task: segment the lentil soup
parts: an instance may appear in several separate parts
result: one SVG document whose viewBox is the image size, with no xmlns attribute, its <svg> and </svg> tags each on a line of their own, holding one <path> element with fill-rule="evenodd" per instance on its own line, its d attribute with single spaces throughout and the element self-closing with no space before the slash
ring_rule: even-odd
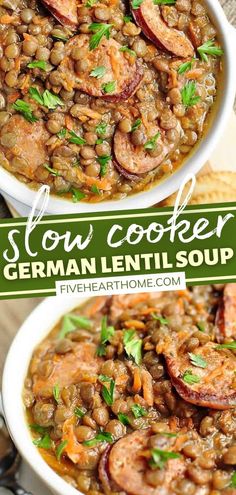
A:
<svg viewBox="0 0 236 495">
<path fill-rule="evenodd" d="M 236 329 L 236 284 L 195 287 L 180 292 L 156 293 L 95 298 L 64 317 L 34 352 L 24 387 L 23 398 L 34 443 L 50 467 L 82 493 L 92 495 L 235 495 L 236 491 L 236 374 Z"/>
<path fill-rule="evenodd" d="M 0 164 L 30 187 L 37 188 L 43 184 L 48 184 L 52 192 L 74 201 L 97 202 L 110 199 L 122 200 L 128 195 L 142 191 L 174 173 L 203 137 L 209 124 L 209 118 L 216 99 L 223 51 L 218 42 L 217 34 L 202 0 L 131 0 L 130 6 L 121 0 L 85 0 L 81 3 L 74 0 L 10 0 L 0 0 Z"/>
</svg>

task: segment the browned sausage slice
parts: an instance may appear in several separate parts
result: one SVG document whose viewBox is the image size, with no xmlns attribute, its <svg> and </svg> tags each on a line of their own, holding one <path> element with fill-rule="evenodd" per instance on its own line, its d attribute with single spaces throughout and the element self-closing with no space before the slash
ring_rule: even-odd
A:
<svg viewBox="0 0 236 495">
<path fill-rule="evenodd" d="M 134 59 L 132 64 L 126 57 L 125 53 L 120 51 L 121 45 L 113 39 L 109 39 L 103 38 L 97 48 L 93 50 L 89 50 L 89 44 L 90 36 L 82 34 L 74 37 L 65 44 L 66 56 L 60 65 L 60 69 L 63 86 L 67 89 L 75 88 L 92 96 L 115 102 L 128 99 L 137 89 L 142 79 L 142 68 Z M 76 64 L 72 57 L 74 48 L 79 48 L 85 52 L 84 58 L 87 63 L 87 70 L 76 72 Z M 103 77 L 93 77 L 92 71 L 98 67 L 106 68 Z M 108 94 L 104 89 L 108 83 L 113 83 L 114 88 Z"/>
<path fill-rule="evenodd" d="M 138 9 L 132 9 L 133 16 L 145 35 L 159 48 L 167 50 L 177 56 L 185 58 L 194 56 L 194 50 L 190 41 L 184 33 L 173 28 L 169 28 L 161 18 L 159 6 L 154 4 L 153 0 L 143 0 L 143 1 Z"/>
<path fill-rule="evenodd" d="M 163 469 L 164 473 L 164 478 L 161 487 L 159 485 L 155 488 L 148 484 L 144 476 L 147 466 L 146 462 L 141 455 L 142 451 L 147 448 L 147 445 L 150 434 L 150 430 L 142 430 L 130 434 L 120 440 L 112 447 L 109 458 L 109 471 L 111 477 L 123 491 L 133 495 L 165 495 L 174 493 L 170 487 L 172 481 L 182 475 L 186 468 L 186 462 L 184 458 L 171 459 L 166 462 Z"/>
<path fill-rule="evenodd" d="M 62 24 L 75 31 L 78 25 L 77 4 L 76 0 L 43 0 L 43 2 L 48 9 L 57 20 Z"/>
<path fill-rule="evenodd" d="M 176 147 L 176 143 L 167 142 L 164 137 L 163 132 L 157 140 L 158 146 L 162 146 L 162 150 L 158 156 L 151 156 L 143 145 L 136 146 L 132 144 L 129 134 L 123 133 L 118 129 L 117 129 L 114 136 L 114 152 L 116 160 L 123 169 L 129 173 L 139 175 L 146 173 L 158 167 L 169 153 Z M 148 139 L 150 139 L 160 132 L 160 127 L 151 125 L 149 131 Z M 179 138 L 180 136 L 180 130 L 179 132 Z"/>
<path fill-rule="evenodd" d="M 88 342 L 81 342 L 76 344 L 72 351 L 64 355 L 60 355 L 54 354 L 53 361 L 53 369 L 49 377 L 45 378 L 40 376 L 37 372 L 34 375 L 33 392 L 38 396 L 48 397 L 52 396 L 53 388 L 56 384 L 61 388 L 72 384 L 86 378 L 86 375 L 96 375 L 102 360 L 96 356 L 96 350 L 97 348 L 95 344 Z"/>
<path fill-rule="evenodd" d="M 224 287 L 223 301 L 219 308 L 216 319 L 217 331 L 217 338 L 220 343 L 226 338 L 232 338 L 236 339 L 236 283 L 231 284 L 226 284 L 225 289 Z"/>
<path fill-rule="evenodd" d="M 43 121 L 39 121 L 34 123 L 30 123 L 21 116 L 19 115 L 13 115 L 5 126 L 1 130 L 1 136 L 2 136 L 8 133 L 12 134 L 13 132 L 15 139 L 15 145 L 11 148 L 7 148 L 3 146 L 0 147 L 4 153 L 9 162 L 9 170 L 23 175 L 30 179 L 33 179 L 36 169 L 47 161 L 47 155 L 46 142 L 50 136 L 46 129 Z M 12 161 L 16 157 L 21 159 Z"/>
<path fill-rule="evenodd" d="M 189 354 L 184 347 L 179 349 L 174 343 L 170 346 L 168 351 L 164 352 L 168 370 L 173 385 L 181 397 L 188 402 L 200 406 L 223 410 L 231 408 L 236 406 L 235 374 L 236 362 L 234 354 L 227 350 L 217 349 L 217 343 L 209 342 L 206 344 L 197 348 L 194 352 L 201 364 L 205 363 L 204 367 L 192 364 Z"/>
</svg>

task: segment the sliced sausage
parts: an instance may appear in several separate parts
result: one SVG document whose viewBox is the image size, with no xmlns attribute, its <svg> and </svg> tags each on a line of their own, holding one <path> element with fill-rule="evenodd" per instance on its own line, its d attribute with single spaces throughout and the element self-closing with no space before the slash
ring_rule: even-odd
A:
<svg viewBox="0 0 236 495">
<path fill-rule="evenodd" d="M 217 313 L 216 320 L 216 324 L 217 338 L 219 342 L 223 342 L 225 338 L 232 338 L 236 339 L 236 284 L 226 284 L 224 290 L 222 303 L 219 308 Z"/>
<path fill-rule="evenodd" d="M 173 28 L 169 28 L 162 19 L 158 5 L 154 4 L 153 0 L 143 0 L 139 8 L 137 9 L 132 9 L 133 16 L 145 35 L 159 48 L 167 50 L 177 56 L 185 58 L 194 56 L 194 50 L 190 41 L 184 33 Z"/>
<path fill-rule="evenodd" d="M 147 448 L 148 441 L 150 437 L 150 430 L 139 430 L 124 437 L 120 440 L 112 447 L 109 458 L 109 470 L 111 478 L 115 481 L 120 488 L 126 492 L 133 495 L 166 495 L 174 493 L 171 489 L 171 484 L 173 480 L 181 476 L 184 472 L 186 468 L 186 462 L 184 458 L 171 459 L 166 462 L 163 469 L 164 473 L 164 478 L 161 486 L 153 487 L 148 484 L 144 476 L 147 466 L 145 459 L 141 455 L 142 451 Z"/>
<path fill-rule="evenodd" d="M 34 123 L 30 123 L 21 116 L 19 115 L 13 115 L 7 123 L 1 130 L 1 137 L 7 134 L 14 134 L 14 146 L 11 148 L 0 146 L 0 148 L 4 153 L 9 162 L 9 168 L 10 170 L 25 176 L 30 179 L 33 179 L 36 169 L 47 161 L 47 155 L 46 142 L 50 136 L 46 129 L 43 121 L 39 121 Z M 3 138 L 0 142 L 4 143 Z M 17 159 L 13 160 L 15 158 L 19 158 Z"/>
<path fill-rule="evenodd" d="M 44 4 L 56 19 L 62 24 L 75 31 L 78 26 L 77 4 L 76 0 L 43 0 Z"/>
<path fill-rule="evenodd" d="M 217 349 L 217 344 L 210 342 L 196 349 L 195 354 L 199 357 L 204 360 L 205 368 L 192 364 L 190 357 L 184 346 L 180 349 L 174 344 L 170 346 L 168 351 L 164 351 L 168 370 L 173 385 L 181 397 L 188 402 L 200 406 L 223 410 L 231 408 L 236 406 L 235 373 L 235 358 L 234 354 L 227 350 Z M 191 376 L 197 377 L 197 383 L 189 384 L 189 374 L 191 381 Z"/>
<path fill-rule="evenodd" d="M 97 48 L 93 50 L 89 50 L 89 44 L 90 36 L 82 34 L 74 37 L 65 45 L 66 56 L 60 65 L 62 83 L 65 89 L 74 88 L 78 89 L 92 96 L 99 97 L 109 101 L 116 102 L 128 99 L 137 89 L 142 79 L 143 73 L 142 69 L 139 63 L 134 60 L 132 64 L 126 57 L 124 52 L 120 51 L 121 45 L 113 39 L 109 39 L 103 38 Z M 73 58 L 74 48 L 83 50 L 85 52 L 84 59 L 86 63 L 86 67 L 77 71 L 77 65 Z M 103 76 L 98 78 L 91 75 L 93 70 L 100 66 L 105 67 L 106 70 Z M 105 92 L 104 87 L 108 82 L 115 82 L 114 89 L 108 93 Z"/>
<path fill-rule="evenodd" d="M 159 156 L 151 156 L 143 145 L 135 146 L 132 142 L 129 134 L 123 133 L 118 129 L 117 129 L 114 136 L 114 152 L 116 160 L 123 169 L 129 173 L 139 175 L 146 173 L 158 167 L 169 153 L 176 147 L 176 143 L 167 142 L 164 138 L 164 132 L 158 139 L 157 144 L 162 147 Z M 148 139 L 150 139 L 161 131 L 157 125 L 151 125 L 148 131 Z M 180 137 L 180 130 L 179 135 Z"/>
<path fill-rule="evenodd" d="M 36 372 L 34 376 L 33 391 L 36 396 L 50 397 L 53 393 L 53 388 L 56 384 L 61 388 L 78 382 L 81 380 L 86 378 L 86 375 L 95 375 L 99 371 L 99 367 L 102 361 L 101 358 L 96 357 L 96 350 L 97 348 L 95 344 L 88 342 L 79 342 L 73 348 L 72 352 L 62 355 L 53 354 L 53 368 L 49 377 L 42 377 Z"/>
</svg>

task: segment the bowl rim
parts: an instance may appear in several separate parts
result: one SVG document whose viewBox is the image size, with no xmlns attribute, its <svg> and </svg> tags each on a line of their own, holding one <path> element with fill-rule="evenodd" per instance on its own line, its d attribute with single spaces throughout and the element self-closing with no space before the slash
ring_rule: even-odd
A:
<svg viewBox="0 0 236 495">
<path fill-rule="evenodd" d="M 32 354 L 37 345 L 47 336 L 54 326 L 66 312 L 71 311 L 77 307 L 82 305 L 91 298 L 87 297 L 60 298 L 56 296 L 45 299 L 30 313 L 21 326 L 16 335 L 12 343 L 8 352 L 4 367 L 2 381 L 2 399 L 4 415 L 9 432 L 16 446 L 22 457 L 44 483 L 55 493 L 59 495 L 84 495 L 80 491 L 76 489 L 67 482 L 48 465 L 32 442 L 32 437 L 26 421 L 25 410 L 22 398 L 23 386 Z M 22 349 L 25 350 L 22 356 Z"/>
<path fill-rule="evenodd" d="M 137 193 L 121 200 L 110 200 L 99 203 L 74 203 L 68 200 L 51 195 L 48 202 L 47 213 L 52 214 L 62 214 L 85 213 L 131 209 L 137 209 L 137 203 L 140 208 L 150 207 L 172 194 L 177 190 L 184 179 L 187 173 L 196 174 L 208 159 L 220 139 L 227 124 L 228 119 L 233 106 L 236 90 L 236 67 L 234 49 L 234 45 L 232 42 L 232 36 L 236 39 L 236 30 L 230 25 L 218 0 L 205 0 L 207 6 L 219 33 L 225 51 L 224 60 L 224 66 L 223 83 L 224 89 L 223 94 L 218 95 L 218 108 L 212 122 L 206 135 L 199 143 L 194 152 L 178 170 L 155 186 L 146 191 Z M 0 166 L 0 189 L 4 192 L 11 198 L 29 207 L 33 205 L 37 191 L 30 189 L 26 184 L 22 183 L 10 173 Z"/>
</svg>

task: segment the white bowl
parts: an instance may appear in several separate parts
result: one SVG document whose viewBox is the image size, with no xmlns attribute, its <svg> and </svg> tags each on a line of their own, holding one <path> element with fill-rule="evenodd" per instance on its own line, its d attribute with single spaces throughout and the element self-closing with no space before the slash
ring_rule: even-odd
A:
<svg viewBox="0 0 236 495">
<path fill-rule="evenodd" d="M 72 298 L 60 299 L 53 297 L 44 300 L 30 315 L 25 321 L 18 332 L 10 348 L 4 367 L 2 388 L 3 406 L 7 424 L 12 438 L 21 455 L 38 476 L 45 482 L 49 489 L 57 495 L 77 495 L 82 494 L 66 482 L 47 465 L 32 442 L 31 434 L 27 425 L 22 397 L 23 386 L 33 352 L 39 343 L 43 340 L 58 321 L 65 313 L 86 302 L 87 298 Z"/>
<path fill-rule="evenodd" d="M 219 141 L 227 124 L 234 101 L 236 89 L 236 60 L 235 55 L 236 31 L 229 24 L 222 8 L 218 0 L 205 0 L 211 18 L 219 33 L 219 39 L 225 52 L 224 61 L 224 71 L 222 83 L 219 89 L 218 100 L 218 107 L 215 112 L 212 124 L 204 138 L 178 171 L 164 181 L 147 191 L 132 195 L 122 200 L 116 201 L 110 200 L 95 204 L 87 203 L 74 203 L 59 197 L 51 196 L 46 213 L 51 214 L 67 214 L 83 212 L 120 210 L 127 209 L 145 208 L 151 206 L 167 197 L 178 189 L 180 185 L 183 181 L 187 173 L 196 174 L 208 159 Z M 4 195 L 15 207 L 20 214 L 28 214 L 34 201 L 36 193 L 1 167 L 0 168 L 0 188 Z"/>
</svg>

